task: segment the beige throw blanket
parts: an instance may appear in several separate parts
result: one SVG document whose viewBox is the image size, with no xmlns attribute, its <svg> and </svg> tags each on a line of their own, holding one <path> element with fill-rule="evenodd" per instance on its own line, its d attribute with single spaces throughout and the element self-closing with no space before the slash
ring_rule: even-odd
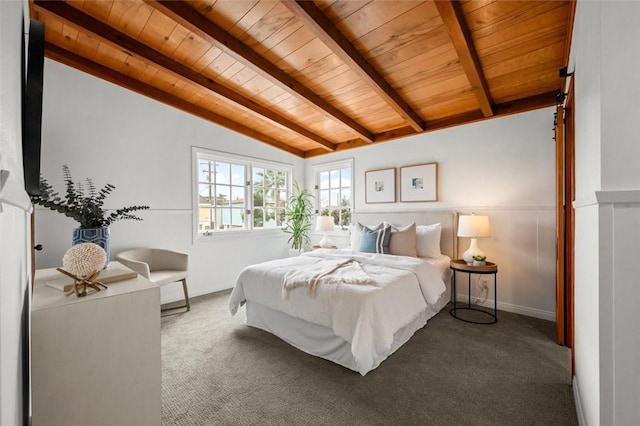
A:
<svg viewBox="0 0 640 426">
<path fill-rule="evenodd" d="M 367 285 L 375 284 L 373 279 L 366 273 L 358 262 L 351 258 L 345 259 L 321 259 L 313 264 L 305 267 L 304 269 L 293 269 L 287 272 L 283 281 L 282 298 L 287 299 L 290 291 L 298 287 L 307 287 L 307 294 L 312 297 L 315 297 L 317 285 L 320 281 L 330 284 L 343 283 Z"/>
</svg>

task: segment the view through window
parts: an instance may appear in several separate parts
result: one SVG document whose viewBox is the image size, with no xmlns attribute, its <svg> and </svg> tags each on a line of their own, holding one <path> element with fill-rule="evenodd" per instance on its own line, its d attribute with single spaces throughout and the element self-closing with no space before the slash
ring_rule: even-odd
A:
<svg viewBox="0 0 640 426">
<path fill-rule="evenodd" d="M 197 236 L 208 236 L 220 232 L 277 228 L 282 226 L 283 214 L 287 200 L 287 192 L 290 187 L 291 169 L 281 165 L 269 164 L 242 158 L 230 158 L 214 152 L 197 151 L 197 173 Z"/>
<path fill-rule="evenodd" d="M 353 161 L 346 161 L 344 162 L 333 163 L 315 167 L 316 183 L 318 214 L 325 216 L 333 216 L 335 225 L 338 228 L 346 229 L 351 222 L 352 202 L 352 177 Z"/>
</svg>

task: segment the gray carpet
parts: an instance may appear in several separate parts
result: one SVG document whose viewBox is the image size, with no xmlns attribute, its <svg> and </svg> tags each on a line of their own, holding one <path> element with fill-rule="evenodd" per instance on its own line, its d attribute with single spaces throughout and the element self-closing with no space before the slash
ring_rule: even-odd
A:
<svg viewBox="0 0 640 426">
<path fill-rule="evenodd" d="M 450 317 L 448 306 L 376 369 L 364 376 L 325 360 L 305 354 L 268 333 L 244 325 L 244 307 L 232 319 L 226 309 L 229 290 L 192 299 L 192 312 L 167 315 L 162 317 L 163 404 L 163 425 L 577 425 L 570 378 L 569 350 L 554 343 L 554 323 L 499 311 L 499 323 L 492 325 L 472 325 Z"/>
</svg>

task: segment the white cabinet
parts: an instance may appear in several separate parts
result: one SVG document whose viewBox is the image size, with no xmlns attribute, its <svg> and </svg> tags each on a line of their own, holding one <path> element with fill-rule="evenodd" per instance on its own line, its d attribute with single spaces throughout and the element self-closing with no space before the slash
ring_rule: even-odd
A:
<svg viewBox="0 0 640 426">
<path fill-rule="evenodd" d="M 108 289 L 79 298 L 74 295 L 66 297 L 62 291 L 47 287 L 44 283 L 62 275 L 54 269 L 37 270 L 32 302 L 31 357 L 32 374 L 32 426 L 88 426 L 132 426 L 159 426 L 161 422 L 161 357 L 160 334 L 160 296 L 159 287 L 142 277 L 108 284 Z M 117 262 L 111 262 L 109 268 L 127 269 Z"/>
</svg>

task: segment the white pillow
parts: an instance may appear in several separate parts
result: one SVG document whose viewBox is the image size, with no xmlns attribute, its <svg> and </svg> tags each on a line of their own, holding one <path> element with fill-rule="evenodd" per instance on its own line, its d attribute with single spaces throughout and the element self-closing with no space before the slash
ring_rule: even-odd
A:
<svg viewBox="0 0 640 426">
<path fill-rule="evenodd" d="M 416 241 L 417 239 L 416 226 L 415 222 L 403 227 L 392 226 L 389 247 L 389 253 L 393 255 L 409 256 L 413 257 L 417 257 Z"/>
<path fill-rule="evenodd" d="M 441 236 L 441 223 L 430 225 L 418 225 L 416 228 L 416 248 L 418 257 L 438 258 L 441 254 L 440 242 Z"/>
<path fill-rule="evenodd" d="M 349 227 L 350 233 L 350 246 L 351 250 L 358 252 L 360 251 L 360 243 L 361 243 L 363 227 L 365 226 L 358 222 L 357 222 Z M 385 223 L 381 223 L 374 226 L 370 226 L 366 225 L 370 230 L 375 231 L 382 229 Z"/>
</svg>

